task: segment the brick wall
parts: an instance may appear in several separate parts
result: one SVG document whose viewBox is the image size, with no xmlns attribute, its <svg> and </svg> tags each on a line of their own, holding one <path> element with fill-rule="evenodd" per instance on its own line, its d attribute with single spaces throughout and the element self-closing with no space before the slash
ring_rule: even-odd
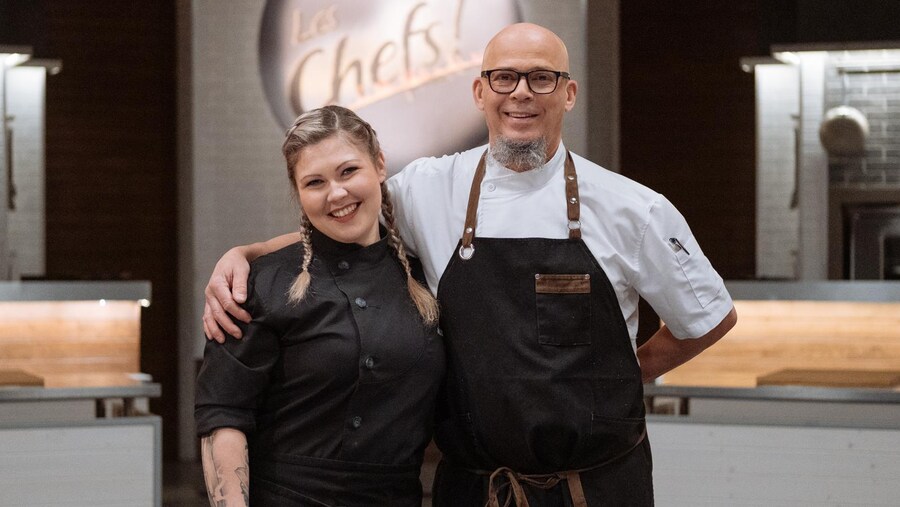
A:
<svg viewBox="0 0 900 507">
<path fill-rule="evenodd" d="M 832 158 L 829 162 L 831 187 L 878 188 L 900 188 L 900 64 L 893 71 L 849 72 L 839 72 L 836 67 L 830 66 L 826 71 L 825 110 L 843 104 L 859 109 L 866 116 L 870 131 L 866 143 L 865 156 L 850 158 Z M 882 57 L 886 52 L 873 50 L 874 56 Z M 900 51 L 893 51 L 895 60 L 900 60 Z"/>
</svg>

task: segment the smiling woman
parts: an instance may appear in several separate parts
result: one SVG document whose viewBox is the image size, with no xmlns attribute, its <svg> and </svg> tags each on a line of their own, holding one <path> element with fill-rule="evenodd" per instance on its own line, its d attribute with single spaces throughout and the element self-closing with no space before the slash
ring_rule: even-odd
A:
<svg viewBox="0 0 900 507">
<path fill-rule="evenodd" d="M 197 385 L 195 413 L 208 494 L 212 502 L 226 501 L 228 505 L 374 505 L 421 506 L 422 494 L 419 473 L 431 429 L 437 389 L 444 372 L 443 346 L 436 329 L 437 303 L 429 291 L 412 276 L 421 271 L 407 257 L 394 225 L 393 210 L 385 185 L 385 160 L 372 127 L 351 111 L 334 105 L 301 114 L 288 132 L 283 147 L 288 175 L 301 207 L 300 241 L 252 262 L 245 308 L 254 318 L 249 324 L 238 322 L 244 339 L 208 343 Z M 379 227 L 379 213 L 384 215 L 386 227 Z"/>
</svg>

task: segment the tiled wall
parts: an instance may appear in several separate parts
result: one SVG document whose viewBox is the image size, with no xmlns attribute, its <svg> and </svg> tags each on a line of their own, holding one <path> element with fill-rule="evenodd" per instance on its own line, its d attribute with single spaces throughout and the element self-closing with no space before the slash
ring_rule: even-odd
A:
<svg viewBox="0 0 900 507">
<path fill-rule="evenodd" d="M 9 211 L 8 233 L 11 265 L 14 280 L 25 275 L 43 275 L 45 271 L 45 198 L 44 125 L 46 69 L 40 66 L 19 66 L 8 70 L 7 93 L 9 114 L 15 118 L 9 123 L 13 133 L 13 162 L 15 191 L 15 210 Z"/>
<path fill-rule="evenodd" d="M 824 116 L 823 104 L 824 98 L 824 70 L 827 56 L 824 52 L 811 52 L 804 55 L 800 63 L 800 144 L 799 199 L 799 242 L 798 271 L 799 279 L 808 280 L 822 280 L 827 279 L 828 268 L 827 257 L 824 253 L 828 251 L 828 191 L 827 156 L 819 140 L 818 131 Z"/>
<path fill-rule="evenodd" d="M 797 204 L 796 159 L 796 135 L 795 130 L 798 126 L 799 100 L 799 87 L 798 70 L 794 66 L 774 64 L 756 66 L 755 72 L 757 101 L 757 193 L 756 276 L 760 278 L 777 279 L 781 278 L 792 279 L 797 275 L 798 234 L 799 212 Z"/>
<path fill-rule="evenodd" d="M 867 118 L 869 125 L 869 135 L 866 142 L 866 152 L 864 157 L 831 159 L 829 163 L 830 184 L 834 187 L 873 188 L 900 188 L 900 69 L 888 72 L 881 71 L 842 73 L 833 66 L 826 69 L 826 84 L 825 109 L 844 104 L 859 109 Z"/>
<path fill-rule="evenodd" d="M 0 233 L 0 279 L 5 279 L 8 275 L 8 247 L 7 236 L 8 224 L 7 209 L 4 203 L 0 203 Z M 6 140 L 5 136 L 0 135 L 0 165 L 5 171 L 6 163 Z M 0 199 L 4 199 L 7 194 L 7 179 L 5 174 L 0 175 Z M 0 94 L 5 93 L 4 87 L 5 81 L 5 67 L 0 64 Z M 0 101 L 0 119 L 4 118 L 6 114 L 3 101 Z"/>
</svg>

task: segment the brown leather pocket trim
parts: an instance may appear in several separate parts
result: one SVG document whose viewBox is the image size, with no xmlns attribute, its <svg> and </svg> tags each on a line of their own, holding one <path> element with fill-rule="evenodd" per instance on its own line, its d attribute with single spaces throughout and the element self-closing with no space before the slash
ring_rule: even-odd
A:
<svg viewBox="0 0 900 507">
<path fill-rule="evenodd" d="M 589 274 L 535 274 L 535 289 L 536 293 L 552 294 L 589 294 L 591 291 Z"/>
</svg>

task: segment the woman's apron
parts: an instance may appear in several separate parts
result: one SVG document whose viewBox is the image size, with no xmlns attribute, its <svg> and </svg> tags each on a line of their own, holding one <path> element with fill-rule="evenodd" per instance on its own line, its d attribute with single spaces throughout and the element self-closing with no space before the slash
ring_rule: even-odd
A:
<svg viewBox="0 0 900 507">
<path fill-rule="evenodd" d="M 566 205 L 569 222 L 569 239 L 523 238 L 478 238 L 475 234 L 480 187 L 485 173 L 485 155 L 481 157 L 470 192 L 464 233 L 440 281 L 437 295 L 442 308 L 441 325 L 448 351 L 448 372 L 435 437 L 444 457 L 433 486 L 435 507 L 496 505 L 545 506 L 653 505 L 649 445 L 646 441 L 641 375 L 617 298 L 610 281 L 581 238 L 577 176 L 570 153 L 565 162 Z"/>
<path fill-rule="evenodd" d="M 299 456 L 277 455 L 274 461 L 255 459 L 251 455 L 250 500 L 251 505 L 270 507 L 420 507 L 422 499 L 419 465 L 389 465 L 367 464 Z M 386 435 L 385 438 L 403 438 L 403 435 Z"/>
</svg>

